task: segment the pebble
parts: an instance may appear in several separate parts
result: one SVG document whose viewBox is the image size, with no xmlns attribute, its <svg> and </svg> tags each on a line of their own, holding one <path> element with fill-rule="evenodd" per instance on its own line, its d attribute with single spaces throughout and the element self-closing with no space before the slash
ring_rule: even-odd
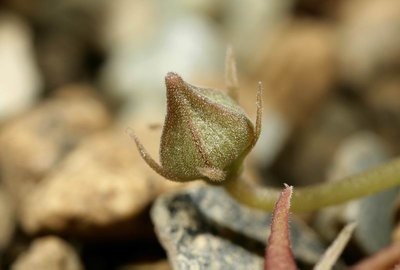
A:
<svg viewBox="0 0 400 270">
<path fill-rule="evenodd" d="M 293 184 L 300 185 L 314 184 L 322 181 L 326 179 L 327 173 L 338 146 L 349 136 L 355 133 L 359 130 L 365 128 L 366 124 L 363 113 L 358 107 L 350 104 L 344 100 L 338 99 L 330 99 L 321 109 L 318 114 L 316 113 L 305 127 L 296 129 L 294 135 L 293 139 L 289 141 L 285 148 L 275 161 L 273 169 L 277 176 L 281 179 L 285 179 L 285 181 L 294 181 Z"/>
<path fill-rule="evenodd" d="M 20 217 L 23 229 L 29 234 L 46 231 L 97 238 L 117 237 L 122 235 L 141 236 L 151 233 L 151 225 L 143 226 L 142 215 L 154 198 L 160 194 L 169 190 L 181 188 L 183 184 L 174 183 L 166 180 L 152 171 L 139 155 L 134 143 L 122 129 L 114 128 L 97 134 L 87 138 L 60 163 L 58 167 L 39 184 L 27 197 Z M 152 137 L 148 131 L 144 144 L 149 147 L 148 142 Z"/>
<path fill-rule="evenodd" d="M 109 125 L 111 118 L 109 113 L 104 104 L 95 97 L 87 86 L 75 85 L 63 88 L 54 96 L 44 101 L 31 110 L 20 116 L 5 123 L 0 132 L 0 173 L 4 186 L 18 207 L 28 194 L 56 164 L 86 136 L 102 129 Z"/>
<path fill-rule="evenodd" d="M 232 44 L 237 52 L 237 55 L 243 65 L 241 68 L 247 68 L 252 66 L 252 61 L 256 60 L 260 58 L 259 52 L 264 50 L 264 38 L 270 38 L 277 29 L 289 19 L 291 10 L 294 5 L 294 1 L 290 0 L 272 1 L 252 0 L 250 4 L 246 2 L 238 1 L 226 1 L 226 5 L 224 7 L 225 24 L 227 35 L 227 42 Z"/>
<path fill-rule="evenodd" d="M 339 206 L 328 208 L 328 210 L 321 212 L 320 216 L 322 223 L 318 225 L 325 236 L 329 233 L 331 238 L 335 231 L 334 227 L 341 223 L 345 224 L 355 220 L 357 224 L 354 234 L 354 239 L 367 254 L 373 254 L 390 244 L 394 224 L 396 209 L 396 199 L 399 193 L 399 188 L 394 188 Z M 375 134 L 369 131 L 360 131 L 350 136 L 339 146 L 334 158 L 329 174 L 330 181 L 334 181 L 363 171 L 386 161 L 390 158 L 390 154 L 381 139 Z"/>
<path fill-rule="evenodd" d="M 35 239 L 27 251 L 18 257 L 11 267 L 12 270 L 30 270 L 34 269 L 47 270 L 83 270 L 82 264 L 75 250 L 65 241 L 55 236 L 48 236 Z"/>
<path fill-rule="evenodd" d="M 374 123 L 379 129 L 380 134 L 386 139 L 395 153 L 400 153 L 400 147 L 398 144 L 398 139 L 400 136 L 400 79 L 396 77 L 394 78 L 387 78 L 370 85 L 363 97 L 365 104 L 369 109 L 371 116 L 370 116 Z"/>
<path fill-rule="evenodd" d="M 376 80 L 381 79 L 389 74 L 398 74 L 398 68 L 400 65 L 400 26 L 400 3 L 396 0 L 385 0 L 381 1 L 367 0 L 342 1 L 344 2 L 341 13 L 339 27 L 339 59 L 342 78 L 360 92 Z"/>
<path fill-rule="evenodd" d="M 157 199 L 151 211 L 151 216 L 154 223 L 156 232 L 161 243 L 166 250 L 173 269 L 261 269 L 263 264 L 263 254 L 269 231 L 269 226 L 272 215 L 242 206 L 231 198 L 221 188 L 213 187 L 194 187 L 178 192 L 162 196 Z M 301 221 L 292 217 L 290 226 L 291 230 L 293 252 L 297 259 L 312 265 L 316 262 L 325 249 L 316 235 Z"/>
<path fill-rule="evenodd" d="M 269 42 L 265 42 L 264 49 L 260 52 L 258 59 L 254 61 L 254 77 L 260 80 L 264 83 L 264 98 L 265 106 L 273 108 L 284 116 L 291 125 L 296 126 L 300 126 L 309 120 L 313 114 L 321 108 L 325 100 L 329 95 L 331 88 L 336 78 L 336 42 L 334 29 L 330 26 L 326 24 L 313 21 L 303 20 L 298 19 L 291 22 L 282 27 L 271 37 Z"/>
<path fill-rule="evenodd" d="M 123 266 L 117 269 L 118 270 L 170 270 L 172 269 L 169 262 L 166 260 L 160 260 L 160 261 L 144 263 L 139 263 Z"/>
<path fill-rule="evenodd" d="M 31 31 L 25 21 L 15 15 L 9 14 L 4 12 L 0 12 L 0 123 L 11 117 L 24 111 L 33 106 L 39 95 L 42 89 L 42 79 L 36 61 L 36 56 L 34 55 L 33 38 Z"/>
<path fill-rule="evenodd" d="M 1 255 L 4 250 L 8 247 L 13 236 L 15 229 L 15 215 L 13 206 L 10 198 L 8 194 L 7 194 L 2 186 L 0 186 L 0 261 L 1 259 Z"/>
<path fill-rule="evenodd" d="M 224 55 L 225 46 L 220 33 L 215 26 L 214 22 L 207 18 L 194 13 L 188 14 L 187 6 L 178 1 L 174 5 L 174 9 L 170 6 L 163 8 L 165 2 L 127 2 L 120 1 L 116 4 L 132 6 L 143 6 L 144 13 L 139 17 L 132 16 L 130 12 L 120 14 L 127 17 L 117 19 L 129 21 L 134 25 L 139 24 L 149 24 L 149 31 L 145 28 L 141 28 L 142 32 L 138 33 L 130 39 L 122 39 L 115 37 L 118 46 L 110 46 L 108 52 L 109 56 L 102 69 L 100 80 L 102 87 L 106 89 L 111 97 L 125 101 L 127 105 L 139 111 L 149 106 L 156 108 L 165 104 L 165 94 L 164 77 L 169 71 L 178 72 L 186 81 L 196 84 L 202 78 L 223 78 Z M 105 27 L 111 31 L 113 26 Z M 104 36 L 112 35 L 105 32 Z M 136 42 L 129 42 L 134 38 Z M 159 18 L 155 23 L 154 18 Z M 137 31 L 133 29 L 125 31 Z M 113 24 L 112 19 L 109 24 Z"/>
</svg>

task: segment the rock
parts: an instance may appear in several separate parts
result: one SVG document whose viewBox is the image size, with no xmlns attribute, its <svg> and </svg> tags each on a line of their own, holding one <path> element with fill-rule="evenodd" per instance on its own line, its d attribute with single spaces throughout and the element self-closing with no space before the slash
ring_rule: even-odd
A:
<svg viewBox="0 0 400 270">
<path fill-rule="evenodd" d="M 265 169 L 273 165 L 285 149 L 290 140 L 292 134 L 298 134 L 298 130 L 310 123 L 316 113 L 320 111 L 329 95 L 330 90 L 336 78 L 336 51 L 334 30 L 330 26 L 313 21 L 299 20 L 283 25 L 270 34 L 261 43 L 263 48 L 257 51 L 251 69 L 254 80 L 261 80 L 264 85 L 264 101 L 263 126 L 260 139 L 254 150 L 255 156 L 259 165 Z M 246 104 L 251 104 L 254 108 L 254 98 L 249 102 L 246 94 Z M 283 169 L 287 170 L 286 161 Z M 314 171 L 314 166 L 309 168 Z"/>
<path fill-rule="evenodd" d="M 101 51 L 97 44 L 98 26 L 102 19 L 101 15 L 104 7 L 103 1 L 85 1 L 85 2 L 65 0 L 60 0 L 57 4 L 45 1 L 40 1 L 42 7 L 38 7 L 37 21 L 36 22 L 37 27 L 40 31 L 37 40 L 37 56 L 47 88 L 51 91 L 65 85 L 79 81 L 93 81 L 92 77 L 97 70 L 103 56 Z"/>
<path fill-rule="evenodd" d="M 353 0 L 351 1 L 343 1 L 344 5 L 341 14 L 341 21 L 339 25 L 340 55 L 340 68 L 342 77 L 355 88 L 360 91 L 366 87 L 375 80 L 380 79 L 392 73 L 398 75 L 398 70 L 400 66 L 400 29 L 398 26 L 400 22 L 400 3 L 396 0 L 372 1 L 374 0 Z"/>
<path fill-rule="evenodd" d="M 90 48 L 88 40 L 74 36 L 75 32 L 73 34 L 64 29 L 59 29 L 55 29 L 47 30 L 46 34 L 42 34 L 38 40 L 37 48 L 37 57 L 47 88 L 51 91 L 67 84 L 73 83 L 77 81 L 83 81 L 90 77 L 92 70 L 89 70 L 88 63 L 91 56 L 94 60 L 97 57 L 95 48 Z M 89 34 L 86 36 L 93 36 Z M 77 29 L 81 27 L 76 27 Z"/>
<path fill-rule="evenodd" d="M 289 141 L 285 148 L 275 161 L 272 168 L 278 179 L 285 179 L 285 181 L 296 181 L 292 184 L 301 185 L 306 185 L 320 182 L 326 179 L 327 172 L 337 149 L 343 140 L 352 134 L 365 127 L 366 125 L 363 113 L 360 109 L 352 103 L 346 102 L 346 100 L 335 98 L 328 101 L 319 112 L 310 121 L 309 125 L 295 130 L 293 139 Z"/>
<path fill-rule="evenodd" d="M 40 92 L 42 85 L 41 77 L 35 59 L 34 50 L 32 42 L 32 34 L 27 24 L 20 18 L 14 15 L 1 12 L 0 15 L 0 102 L 0 123 L 14 115 L 26 110 L 32 106 Z"/>
<path fill-rule="evenodd" d="M 332 237 L 338 224 L 345 224 L 353 221 L 357 221 L 357 226 L 354 232 L 355 241 L 360 245 L 365 252 L 372 254 L 389 245 L 394 224 L 396 208 L 396 199 L 399 192 L 399 188 L 394 188 L 355 201 L 341 206 L 333 207 L 327 210 L 321 212 L 318 225 L 325 236 Z M 355 134 L 346 139 L 339 147 L 334 158 L 333 164 L 330 170 L 329 179 L 334 181 L 350 175 L 355 174 L 377 165 L 389 159 L 390 156 L 383 142 L 374 133 L 363 131 Z"/>
<path fill-rule="evenodd" d="M 263 38 L 268 37 L 288 19 L 289 17 L 295 1 L 289 0 L 274 1 L 252 0 L 251 4 L 241 1 L 227 1 L 223 9 L 223 13 L 227 35 L 227 41 L 233 44 L 239 58 L 246 68 L 251 65 L 252 61 L 260 57 L 258 53 L 264 48 Z"/>
<path fill-rule="evenodd" d="M 329 20 L 336 19 L 338 15 L 337 14 L 341 6 L 345 0 L 331 0 L 320 2 L 322 1 L 315 2 L 312 0 L 299 0 L 295 2 L 292 12 L 294 16 L 311 17 L 320 19 L 325 20 Z"/>
<path fill-rule="evenodd" d="M 79 81 L 92 81 L 93 71 L 100 64 L 102 57 L 97 41 L 99 26 L 103 19 L 104 3 L 108 1 L 98 0 L 79 1 L 71 0 L 62 0 L 55 2 L 43 0 L 28 1 L 24 0 L 5 0 L 7 6 L 17 13 L 29 19 L 31 23 L 35 28 L 35 55 L 43 75 L 44 83 L 46 89 L 51 91 L 66 84 L 73 83 Z"/>
<path fill-rule="evenodd" d="M 141 263 L 133 264 L 125 266 L 118 268 L 118 270 L 170 270 L 172 269 L 168 261 L 166 260 L 161 260 L 161 261 L 145 263 Z"/>
<path fill-rule="evenodd" d="M 0 261 L 1 259 L 1 255 L 10 242 L 14 232 L 15 228 L 15 215 L 11 200 L 8 195 L 4 190 L 2 186 L 0 186 Z"/>
<path fill-rule="evenodd" d="M 0 132 L 0 174 L 6 188 L 18 206 L 33 187 L 37 185 L 46 174 L 83 138 L 88 135 L 104 128 L 110 123 L 110 116 L 103 103 L 98 100 L 88 92 L 88 87 L 76 85 L 64 88 L 54 97 L 45 101 L 27 113 L 5 124 Z"/>
<path fill-rule="evenodd" d="M 376 82 L 369 86 L 363 98 L 364 103 L 369 109 L 371 114 L 370 118 L 374 120 L 374 124 L 379 127 L 379 131 L 387 141 L 391 143 L 391 147 L 397 154 L 400 150 L 400 146 L 398 143 L 398 139 L 400 136 L 400 80 L 397 78 L 388 78 Z"/>
<path fill-rule="evenodd" d="M 239 205 L 220 188 L 214 187 L 198 187 L 171 194 L 162 196 L 157 199 L 151 211 L 151 215 L 159 239 L 166 250 L 173 269 L 261 269 L 263 264 L 263 254 L 271 220 L 271 215 Z M 299 220 L 293 217 L 291 223 L 292 246 L 296 258 L 306 264 L 314 264 L 325 250 L 314 233 L 304 224 Z"/>
<path fill-rule="evenodd" d="M 376 115 L 378 122 L 384 125 L 394 125 L 399 128 L 400 124 L 400 79 L 396 78 L 393 78 L 380 81 L 370 86 L 364 98 L 366 104 L 372 111 Z"/>
<path fill-rule="evenodd" d="M 257 51 L 258 57 L 252 69 L 254 70 L 254 77 L 259 80 L 263 81 L 265 89 L 264 93 L 265 107 L 270 107 L 280 113 L 294 126 L 299 126 L 309 119 L 321 106 L 323 101 L 327 96 L 336 78 L 336 56 L 335 37 L 333 28 L 327 25 L 313 21 L 295 20 L 278 31 L 270 38 L 272 41 L 267 42 L 261 52 Z"/>
<path fill-rule="evenodd" d="M 262 168 L 268 168 L 275 160 L 284 148 L 289 138 L 292 131 L 292 125 L 286 120 L 284 115 L 271 108 L 265 108 L 264 106 L 263 111 L 262 130 L 258 142 L 250 153 L 250 157 L 254 157 L 257 165 Z"/>
<path fill-rule="evenodd" d="M 61 239 L 53 236 L 47 236 L 35 240 L 27 251 L 18 257 L 17 259 L 11 267 L 12 270 L 29 270 L 33 269 L 50 270 L 81 270 L 83 267 L 77 254 L 70 245 Z"/>
<path fill-rule="evenodd" d="M 125 0 L 118 0 L 114 1 L 106 1 L 103 20 L 100 26 L 100 41 L 103 47 L 108 51 L 114 51 L 128 44 L 131 44 L 131 48 L 139 48 L 148 42 L 149 39 L 153 38 L 159 26 L 157 21 L 159 17 L 156 1 L 152 0 L 148 1 L 144 0 L 133 1 Z"/>
<path fill-rule="evenodd" d="M 336 51 L 334 30 L 330 26 L 313 21 L 295 20 L 293 22 L 280 25 L 273 32 L 266 34 L 264 40 L 260 41 L 260 48 L 253 51 L 256 55 L 249 58 L 254 60 L 250 67 L 253 81 L 262 81 L 264 85 L 264 99 L 263 126 L 260 139 L 254 150 L 254 154 L 257 164 L 264 169 L 270 167 L 284 149 L 293 133 L 297 133 L 296 129 L 307 124 L 323 105 L 336 78 Z M 249 95 L 252 89 L 245 80 L 244 87 L 245 107 L 254 107 L 254 95 Z"/>
<path fill-rule="evenodd" d="M 358 131 L 358 132 L 349 136 L 341 143 L 337 149 L 330 169 L 328 178 L 332 181 L 338 180 L 350 175 L 358 173 L 363 171 L 370 167 L 375 166 L 389 159 L 390 155 L 383 142 L 377 135 L 370 131 Z"/>
<path fill-rule="evenodd" d="M 163 192 L 184 186 L 166 180 L 151 170 L 140 157 L 134 144 L 123 130 L 116 128 L 89 137 L 67 156 L 53 172 L 43 180 L 27 198 L 22 211 L 21 218 L 23 229 L 30 234 L 46 231 L 83 236 L 102 238 L 125 235 L 144 236 L 151 232 L 151 225 L 143 222 L 142 214 L 156 196 Z M 146 136 L 138 136 L 144 138 L 146 146 L 157 145 L 159 139 L 155 140 L 150 132 L 146 132 Z M 147 143 L 151 139 L 153 144 Z"/>
<path fill-rule="evenodd" d="M 107 50 L 115 51 L 122 47 L 128 45 L 131 49 L 135 48 L 139 49 L 148 44 L 162 29 L 164 22 L 168 23 L 180 16 L 187 16 L 188 14 L 192 16 L 205 18 L 220 15 L 220 11 L 224 8 L 223 2 L 216 2 L 211 0 L 201 1 L 184 1 L 172 0 L 168 2 L 160 0 L 139 0 L 135 1 L 123 0 L 105 1 L 105 9 L 103 13 L 104 17 L 101 23 L 100 41 L 103 47 Z"/>
<path fill-rule="evenodd" d="M 151 105 L 155 109 L 159 106 L 163 107 L 165 103 L 165 97 L 164 76 L 170 71 L 177 72 L 186 80 L 194 84 L 198 82 L 200 78 L 218 78 L 223 77 L 222 69 L 224 62 L 224 53 L 225 49 L 221 37 L 213 21 L 199 14 L 194 13 L 186 14 L 187 9 L 181 0 L 173 4 L 158 0 L 154 5 L 143 1 L 137 2 L 120 1 L 116 3 L 132 6 L 144 6 L 145 14 L 142 14 L 144 23 L 149 20 L 150 35 L 146 29 L 140 29 L 145 40 L 134 38 L 137 42 L 131 42 L 127 40 L 120 41 L 119 46 L 110 47 L 109 56 L 102 70 L 100 80 L 103 86 L 113 98 L 131 102 L 126 106 L 134 107 L 138 111 Z M 128 12 L 121 15 L 130 17 L 125 19 L 130 22 L 134 19 L 141 19 Z M 202 44 L 200 51 L 198 44 Z M 159 18 L 155 23 L 154 18 Z"/>
</svg>

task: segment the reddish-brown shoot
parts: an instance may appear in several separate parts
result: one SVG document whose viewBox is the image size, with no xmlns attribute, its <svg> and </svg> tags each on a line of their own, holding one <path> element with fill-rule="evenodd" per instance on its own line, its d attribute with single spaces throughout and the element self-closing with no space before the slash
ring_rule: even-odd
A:
<svg viewBox="0 0 400 270">
<path fill-rule="evenodd" d="M 275 205 L 274 209 L 270 236 L 269 236 L 267 248 L 265 254 L 265 270 L 293 270 L 297 269 L 297 268 L 291 249 L 291 245 L 289 231 L 289 216 L 290 202 L 292 194 L 293 186 L 287 186 L 282 192 L 278 200 Z"/>
</svg>

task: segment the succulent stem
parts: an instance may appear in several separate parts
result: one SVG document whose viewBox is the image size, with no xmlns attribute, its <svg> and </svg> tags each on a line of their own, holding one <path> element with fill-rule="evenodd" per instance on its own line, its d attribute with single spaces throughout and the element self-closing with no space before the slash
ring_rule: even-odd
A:
<svg viewBox="0 0 400 270">
<path fill-rule="evenodd" d="M 368 170 L 362 173 L 345 178 L 337 181 L 327 182 L 305 187 L 296 187 L 292 197 L 291 208 L 292 212 L 306 212 L 316 210 L 328 206 L 335 205 L 375 193 L 395 186 L 400 185 L 400 158 Z M 230 179 L 222 184 L 230 195 L 243 204 L 251 207 L 266 211 L 271 211 L 280 193 L 280 189 L 269 187 L 263 187 L 256 184 L 250 183 L 238 177 L 234 179 Z"/>
</svg>

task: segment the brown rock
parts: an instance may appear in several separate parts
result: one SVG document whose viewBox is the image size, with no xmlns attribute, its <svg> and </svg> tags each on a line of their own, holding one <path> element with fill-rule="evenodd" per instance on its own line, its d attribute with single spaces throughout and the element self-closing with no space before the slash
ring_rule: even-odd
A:
<svg viewBox="0 0 400 270">
<path fill-rule="evenodd" d="M 368 106 L 373 112 L 379 116 L 379 122 L 389 122 L 385 124 L 388 124 L 400 126 L 400 79 L 396 78 L 381 81 L 374 84 L 369 88 L 367 93 L 365 97 L 365 101 Z"/>
<path fill-rule="evenodd" d="M 14 232 L 15 226 L 15 219 L 12 204 L 10 199 L 8 195 L 0 185 L 0 254 L 8 245 L 9 244 Z"/>
<path fill-rule="evenodd" d="M 271 107 L 281 113 L 292 123 L 297 125 L 306 120 L 318 107 L 323 99 L 328 93 L 335 78 L 336 60 L 335 62 L 336 53 L 334 32 L 332 28 L 323 24 L 311 21 L 295 21 L 284 27 L 268 42 L 263 50 L 266 53 L 259 55 L 260 62 L 254 67 L 257 80 L 261 78 L 265 85 L 265 94 L 264 98 L 266 107 Z"/>
<path fill-rule="evenodd" d="M 390 142 L 395 153 L 400 152 L 400 146 L 398 143 L 398 139 L 400 136 L 400 79 L 395 78 L 378 81 L 370 86 L 364 96 L 364 101 L 370 110 L 372 119 L 374 119 L 376 124 L 379 128 L 380 133 Z"/>
<path fill-rule="evenodd" d="M 337 148 L 345 138 L 362 128 L 365 128 L 366 124 L 363 118 L 363 112 L 353 104 L 340 99 L 333 99 L 326 103 L 324 107 L 317 116 L 313 118 L 309 125 L 303 129 L 298 129 L 290 144 L 284 150 L 275 162 L 273 169 L 274 173 L 278 176 L 278 179 L 290 179 L 294 180 L 296 185 L 304 185 L 324 181 L 326 178 L 327 172 Z"/>
<path fill-rule="evenodd" d="M 47 230 L 89 236 L 99 236 L 99 231 L 103 232 L 101 236 L 108 234 L 117 235 L 145 233 L 152 229 L 150 223 L 145 225 L 133 217 L 140 216 L 154 198 L 159 194 L 169 189 L 175 189 L 184 185 L 170 182 L 155 174 L 139 156 L 138 152 L 133 143 L 122 129 L 108 131 L 91 137 L 86 140 L 64 160 L 56 170 L 38 185 L 34 192 L 28 196 L 21 217 L 22 226 L 29 234 Z M 154 137 L 147 133 L 144 141 L 148 141 Z M 157 145 L 159 139 L 154 139 L 153 144 Z M 150 144 L 143 142 L 146 146 Z"/>
<path fill-rule="evenodd" d="M 34 269 L 47 270 L 79 270 L 83 269 L 78 256 L 71 246 L 67 243 L 59 238 L 52 236 L 40 238 L 34 241 L 29 249 L 18 258 L 11 268 L 13 270 L 30 270 Z"/>
<path fill-rule="evenodd" d="M 118 270 L 171 270 L 172 268 L 170 264 L 167 260 L 162 260 L 155 262 L 141 263 L 133 264 L 121 267 L 122 268 L 118 268 Z"/>
<path fill-rule="evenodd" d="M 344 0 L 328 0 L 324 1 L 312 0 L 297 0 L 294 5 L 294 12 L 301 16 L 311 16 L 324 19 L 331 18 L 336 18 L 340 5 Z"/>
<path fill-rule="evenodd" d="M 27 194 L 47 173 L 57 163 L 84 137 L 107 126 L 111 120 L 104 105 L 90 94 L 86 86 L 78 85 L 65 88 L 56 96 L 44 102 L 31 111 L 4 125 L 0 133 L 0 172 L 5 186 L 18 205 Z"/>
<path fill-rule="evenodd" d="M 396 0 L 384 0 L 380 1 L 368 0 L 353 0 L 351 1 L 343 1 L 344 5 L 342 9 L 340 29 L 340 51 L 341 73 L 342 77 L 353 85 L 362 89 L 376 79 L 386 75 L 387 73 L 398 72 L 400 65 L 400 26 L 400 2 Z"/>
<path fill-rule="evenodd" d="M 40 70 L 43 74 L 44 83 L 48 89 L 55 89 L 68 83 L 90 79 L 93 68 L 93 60 L 99 56 L 97 37 L 100 24 L 103 20 L 104 1 L 75 1 L 63 0 L 56 2 L 21 0 L 5 0 L 5 5 L 18 14 L 22 14 L 24 18 L 29 18 L 30 23 L 35 27 L 35 58 L 40 66 Z"/>
</svg>

